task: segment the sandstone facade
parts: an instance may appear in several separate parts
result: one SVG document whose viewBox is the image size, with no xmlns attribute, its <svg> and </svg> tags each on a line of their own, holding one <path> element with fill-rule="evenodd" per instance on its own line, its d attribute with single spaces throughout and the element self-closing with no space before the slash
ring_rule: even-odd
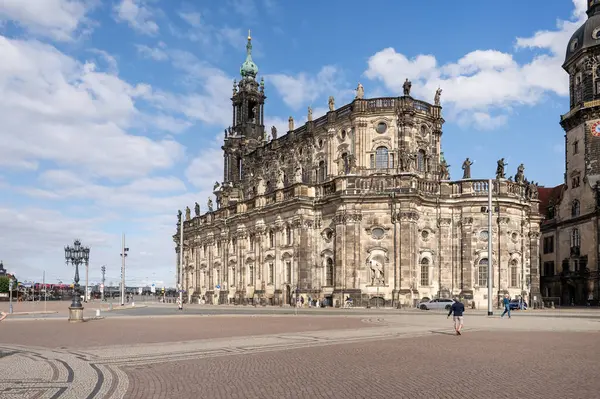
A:
<svg viewBox="0 0 600 399">
<path fill-rule="evenodd" d="M 215 188 L 217 210 L 184 219 L 183 284 L 191 297 L 200 296 L 213 303 L 246 303 L 257 300 L 273 304 L 289 304 L 296 294 L 339 304 L 348 296 L 363 304 L 379 302 L 388 306 L 408 305 L 424 298 L 446 297 L 461 295 L 484 308 L 487 300 L 487 268 L 490 254 L 493 260 L 494 300 L 505 294 L 539 297 L 539 219 L 537 198 L 526 195 L 526 186 L 504 179 L 494 180 L 490 188 L 487 180 L 464 179 L 451 181 L 446 173 L 441 143 L 443 120 L 438 96 L 434 105 L 412 98 L 409 91 L 402 97 L 365 99 L 360 84 L 353 102 L 336 109 L 331 98 L 329 113 L 314 120 L 309 108 L 307 123 L 295 129 L 291 117 L 289 132 L 279 137 L 274 128 L 268 140 L 264 124 L 264 84 L 256 82 L 254 70 L 242 68 L 242 81 L 235 84 L 232 98 L 234 123 L 226 131 L 224 146 L 224 179 Z M 493 190 L 493 253 L 488 254 L 487 199 L 489 189 Z M 179 233 L 174 237 L 179 255 Z"/>
</svg>

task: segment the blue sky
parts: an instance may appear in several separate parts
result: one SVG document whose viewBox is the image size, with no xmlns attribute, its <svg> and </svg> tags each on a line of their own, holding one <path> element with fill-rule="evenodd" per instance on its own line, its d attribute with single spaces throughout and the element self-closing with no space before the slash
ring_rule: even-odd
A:
<svg viewBox="0 0 600 399">
<path fill-rule="evenodd" d="M 460 177 L 460 166 L 465 157 L 474 158 L 473 178 L 486 178 L 494 174 L 495 160 L 505 156 L 510 174 L 523 161 L 528 177 L 545 185 L 557 185 L 563 180 L 564 133 L 558 123 L 560 115 L 568 111 L 567 74 L 560 68 L 569 36 L 585 18 L 585 0 L 562 1 L 436 2 L 382 0 L 369 3 L 356 1 L 290 2 L 271 0 L 176 1 L 164 0 L 48 0 L 36 2 L 5 0 L 0 3 L 0 145 L 0 260 L 23 280 L 40 280 L 44 270 L 49 282 L 72 280 L 72 268 L 64 264 L 62 248 L 77 237 L 91 247 L 90 282 L 99 281 L 101 265 L 107 265 L 107 283 L 118 281 L 120 273 L 120 234 L 125 231 L 129 250 L 127 284 L 174 284 L 175 258 L 172 240 L 177 210 L 198 201 L 204 211 L 214 181 L 222 179 L 221 131 L 230 124 L 232 83 L 244 59 L 247 30 L 252 29 L 254 58 L 265 81 L 267 124 L 284 128 L 290 115 L 302 124 L 311 105 L 316 118 L 325 112 L 329 95 L 335 96 L 337 108 L 350 101 L 358 81 L 364 85 L 366 97 L 398 96 L 405 77 L 413 81 L 413 96 L 431 102 L 436 88 L 441 86 L 445 123 L 442 145 L 454 178 Z"/>
</svg>

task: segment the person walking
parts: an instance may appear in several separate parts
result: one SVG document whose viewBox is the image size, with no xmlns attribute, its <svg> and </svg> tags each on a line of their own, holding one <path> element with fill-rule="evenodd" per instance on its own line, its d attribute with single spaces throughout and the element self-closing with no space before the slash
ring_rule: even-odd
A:
<svg viewBox="0 0 600 399">
<path fill-rule="evenodd" d="M 464 304 L 460 302 L 456 297 L 449 311 L 447 318 L 453 315 L 453 319 L 455 331 L 456 331 L 456 335 L 461 335 L 461 330 L 463 326 L 463 314 L 465 309 Z"/>
<path fill-rule="evenodd" d="M 0 321 L 4 320 L 7 316 L 7 313 L 6 313 L 2 311 L 0 311 Z"/>
<path fill-rule="evenodd" d="M 511 318 L 510 307 L 510 299 L 508 295 L 505 295 L 503 299 L 504 311 L 501 315 L 501 318 L 503 318 L 505 314 L 508 314 L 508 317 Z"/>
</svg>

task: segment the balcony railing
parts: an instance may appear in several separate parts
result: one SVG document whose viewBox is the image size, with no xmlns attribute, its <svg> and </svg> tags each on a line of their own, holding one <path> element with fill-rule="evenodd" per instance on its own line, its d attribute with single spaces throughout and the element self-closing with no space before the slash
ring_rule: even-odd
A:
<svg viewBox="0 0 600 399">
<path fill-rule="evenodd" d="M 254 197 L 243 202 L 219 209 L 209 214 L 205 214 L 195 218 L 190 223 L 194 226 L 211 223 L 215 220 L 234 216 L 296 198 L 319 200 L 332 196 L 365 195 L 394 195 L 398 196 L 409 195 L 434 196 L 444 199 L 455 199 L 479 197 L 483 200 L 487 198 L 490 188 L 489 181 L 473 179 L 447 182 L 425 179 L 412 175 L 345 175 L 333 177 L 321 184 L 296 183 L 283 189 L 276 190 L 265 195 Z M 493 179 L 491 188 L 495 198 L 522 201 L 526 199 L 524 186 L 504 179 L 499 181 Z M 579 247 L 575 246 L 571 248 L 571 256 L 579 256 Z M 236 209 L 237 205 L 242 208 Z"/>
</svg>

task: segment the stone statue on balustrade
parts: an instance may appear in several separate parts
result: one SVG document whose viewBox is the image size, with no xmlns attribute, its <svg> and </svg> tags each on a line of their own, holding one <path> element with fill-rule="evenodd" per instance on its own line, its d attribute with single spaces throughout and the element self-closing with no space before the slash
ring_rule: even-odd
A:
<svg viewBox="0 0 600 399">
<path fill-rule="evenodd" d="M 178 210 L 177 218 L 178 224 L 180 224 L 182 220 L 182 211 L 180 210 Z"/>
<path fill-rule="evenodd" d="M 505 177 L 505 166 L 508 165 L 508 164 L 504 162 L 504 158 L 502 158 L 497 161 L 496 178 L 497 179 L 504 179 Z"/>
<path fill-rule="evenodd" d="M 464 161 L 462 165 L 463 173 L 463 179 L 471 179 L 471 167 L 473 164 L 473 162 L 469 160 L 468 156 L 465 161 Z"/>
<path fill-rule="evenodd" d="M 438 88 L 436 91 L 434 98 L 434 105 L 436 106 L 440 106 L 440 102 L 442 90 L 441 88 Z"/>
<path fill-rule="evenodd" d="M 216 191 L 220 186 L 220 184 L 217 180 L 213 186 L 213 191 Z"/>
<path fill-rule="evenodd" d="M 212 198 L 209 197 L 208 200 L 207 204 L 208 212 L 213 212 L 213 203 Z"/>
<path fill-rule="evenodd" d="M 195 206 L 194 208 L 195 212 L 195 216 L 200 216 L 200 206 L 197 201 L 196 203 L 195 201 Z"/>
<path fill-rule="evenodd" d="M 524 164 L 522 163 L 518 166 L 517 171 L 517 172 L 515 176 L 515 182 L 519 184 L 523 184 L 524 182 Z"/>
<path fill-rule="evenodd" d="M 189 221 L 191 218 L 191 211 L 189 207 L 190 206 L 186 207 L 185 217 L 186 221 Z"/>
<path fill-rule="evenodd" d="M 445 159 L 442 159 L 440 163 L 440 180 L 450 180 L 450 174 L 449 169 L 450 165 L 448 165 Z"/>
<path fill-rule="evenodd" d="M 276 126 L 272 126 L 271 129 L 271 139 L 273 140 L 277 139 L 277 130 Z"/>
<path fill-rule="evenodd" d="M 294 120 L 292 116 L 290 116 L 288 120 L 288 131 L 293 131 L 294 129 Z"/>
<path fill-rule="evenodd" d="M 364 97 L 364 88 L 362 84 L 360 83 L 358 83 L 358 85 L 356 89 L 356 99 L 363 99 Z"/>
<path fill-rule="evenodd" d="M 367 261 L 369 267 L 371 271 L 371 285 L 379 285 L 384 284 L 384 268 L 382 263 L 374 259 L 372 259 Z"/>
<path fill-rule="evenodd" d="M 313 120 L 313 111 L 311 107 L 309 105 L 307 112 L 307 120 L 308 122 L 312 122 Z"/>
<path fill-rule="evenodd" d="M 442 96 L 442 89 L 438 88 L 435 92 L 435 96 L 433 96 L 433 104 L 438 106 L 439 108 L 440 104 L 440 99 Z"/>
<path fill-rule="evenodd" d="M 410 92 L 412 85 L 411 81 L 407 78 L 404 83 L 403 86 L 403 92 L 404 96 L 410 96 Z"/>
<path fill-rule="evenodd" d="M 334 111 L 335 109 L 335 100 L 333 96 L 329 96 L 328 103 L 329 111 Z"/>
<path fill-rule="evenodd" d="M 529 199 L 537 199 L 538 197 L 538 187 L 536 183 L 532 181 L 533 182 L 525 183 L 527 184 L 526 189 L 526 197 Z"/>
</svg>

